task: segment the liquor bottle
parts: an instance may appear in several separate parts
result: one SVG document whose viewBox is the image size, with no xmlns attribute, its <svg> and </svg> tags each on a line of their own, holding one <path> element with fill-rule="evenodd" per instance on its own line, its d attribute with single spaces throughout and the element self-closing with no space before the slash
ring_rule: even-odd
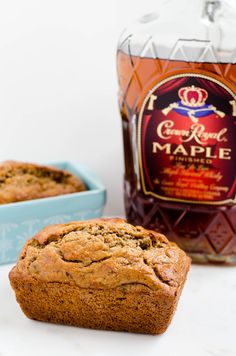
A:
<svg viewBox="0 0 236 356">
<path fill-rule="evenodd" d="M 236 3 L 232 0 L 213 1 L 199 0 L 171 0 L 165 2 L 158 13 L 144 16 L 123 32 L 119 42 L 117 56 L 117 66 L 119 82 L 119 103 L 122 120 L 125 164 L 124 189 L 126 214 L 129 222 L 162 232 L 187 252 L 195 262 L 204 263 L 208 262 L 232 264 L 236 264 L 236 71 Z"/>
</svg>

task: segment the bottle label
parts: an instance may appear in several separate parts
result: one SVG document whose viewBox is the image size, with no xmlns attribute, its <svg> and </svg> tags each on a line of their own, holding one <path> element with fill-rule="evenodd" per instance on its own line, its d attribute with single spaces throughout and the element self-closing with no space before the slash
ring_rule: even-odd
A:
<svg viewBox="0 0 236 356">
<path fill-rule="evenodd" d="M 230 87 L 215 78 L 203 74 L 185 73 L 169 77 L 155 85 L 143 101 L 139 115 L 138 126 L 138 145 L 141 187 L 144 193 L 164 200 L 208 204 L 222 204 L 235 202 L 236 188 L 236 95 Z"/>
</svg>

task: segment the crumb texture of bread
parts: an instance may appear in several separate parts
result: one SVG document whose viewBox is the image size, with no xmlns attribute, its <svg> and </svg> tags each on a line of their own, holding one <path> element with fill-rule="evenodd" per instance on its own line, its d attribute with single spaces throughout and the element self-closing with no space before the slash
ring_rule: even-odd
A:
<svg viewBox="0 0 236 356">
<path fill-rule="evenodd" d="M 172 319 L 190 264 L 190 260 L 183 251 L 160 234 L 140 227 L 131 225 L 120 219 L 98 219 L 94 220 L 48 226 L 27 242 L 21 253 L 17 264 L 10 273 L 10 280 L 20 306 L 27 316 L 32 319 L 99 329 L 120 330 L 156 334 L 164 332 Z"/>
<path fill-rule="evenodd" d="M 0 164 L 0 204 L 5 204 L 22 201 L 49 197 L 78 192 L 86 190 L 85 186 L 81 180 L 67 171 L 58 169 L 53 167 L 36 165 L 37 164 L 26 163 L 14 161 L 7 161 Z"/>
</svg>

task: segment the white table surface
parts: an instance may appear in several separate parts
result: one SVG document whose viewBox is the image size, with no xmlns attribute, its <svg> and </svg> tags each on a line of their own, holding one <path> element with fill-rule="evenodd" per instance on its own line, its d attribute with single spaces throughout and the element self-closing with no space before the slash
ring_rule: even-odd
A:
<svg viewBox="0 0 236 356">
<path fill-rule="evenodd" d="M 137 356 L 145 355 L 152 356 L 236 356 L 236 268 L 232 267 L 198 266 L 192 266 L 189 276 L 172 323 L 166 333 L 160 336 L 143 335 L 120 332 L 113 332 L 90 330 L 80 328 L 57 325 L 29 320 L 24 316 L 16 302 L 8 280 L 8 273 L 13 265 L 0 266 L 0 356 L 56 355 L 81 356 L 89 355 L 116 356 L 132 355 Z"/>
</svg>

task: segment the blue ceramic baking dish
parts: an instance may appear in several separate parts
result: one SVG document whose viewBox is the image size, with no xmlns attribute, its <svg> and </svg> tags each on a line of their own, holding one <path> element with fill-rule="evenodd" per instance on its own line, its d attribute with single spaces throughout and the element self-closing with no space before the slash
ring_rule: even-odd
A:
<svg viewBox="0 0 236 356">
<path fill-rule="evenodd" d="M 96 175 L 80 165 L 69 162 L 59 162 L 48 165 L 57 167 L 61 169 L 65 169 L 80 177 L 86 185 L 88 189 L 87 191 L 53 197 L 0 205 L 0 264 L 8 263 L 16 261 L 19 253 L 25 242 L 28 239 L 45 226 L 51 224 L 64 223 L 70 221 L 81 220 L 101 217 L 106 199 L 106 192 L 104 187 Z"/>
</svg>

